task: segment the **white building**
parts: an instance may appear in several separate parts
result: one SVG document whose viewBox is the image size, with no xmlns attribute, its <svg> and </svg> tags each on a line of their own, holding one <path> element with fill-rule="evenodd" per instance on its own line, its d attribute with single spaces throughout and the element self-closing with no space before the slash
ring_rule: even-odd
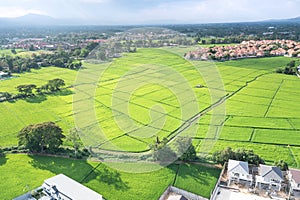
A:
<svg viewBox="0 0 300 200">
<path fill-rule="evenodd" d="M 44 181 L 43 186 L 42 184 L 43 190 L 43 192 L 46 196 L 51 197 L 51 200 L 102 200 L 102 195 L 101 195 L 70 178 L 62 174 L 58 174 L 60 175 L 55 176 Z"/>
<path fill-rule="evenodd" d="M 300 170 L 293 169 L 289 169 L 288 174 L 289 179 L 290 183 L 290 188 L 292 193 L 295 192 L 300 192 Z"/>
<path fill-rule="evenodd" d="M 261 164 L 259 167 L 258 175 L 256 177 L 256 185 L 254 185 L 260 189 L 264 188 L 276 191 L 280 191 L 281 189 L 281 184 L 284 179 L 283 180 L 283 176 L 282 172 L 279 167 L 263 165 Z"/>
<path fill-rule="evenodd" d="M 228 177 L 228 185 L 230 185 L 232 181 L 233 181 L 240 183 L 241 181 L 248 182 L 251 186 L 253 178 L 251 174 L 249 174 L 249 170 L 248 163 L 246 162 L 234 160 L 229 160 L 228 165 L 228 169 L 227 173 Z"/>
</svg>

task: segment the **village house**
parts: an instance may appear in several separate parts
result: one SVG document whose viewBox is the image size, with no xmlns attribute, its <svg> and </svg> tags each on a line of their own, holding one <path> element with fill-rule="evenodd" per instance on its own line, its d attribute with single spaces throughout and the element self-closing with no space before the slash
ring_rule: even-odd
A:
<svg viewBox="0 0 300 200">
<path fill-rule="evenodd" d="M 300 170 L 292 169 L 291 168 L 288 172 L 288 174 L 290 185 L 290 193 L 292 194 L 296 193 L 300 194 Z"/>
<path fill-rule="evenodd" d="M 228 186 L 233 182 L 241 183 L 243 182 L 250 185 L 251 187 L 252 183 L 253 178 L 251 174 L 249 174 L 249 170 L 248 163 L 246 162 L 234 160 L 229 160 L 228 165 L 227 175 L 228 177 Z"/>
<path fill-rule="evenodd" d="M 255 187 L 257 187 L 260 189 L 265 189 L 269 190 L 280 191 L 282 186 L 282 183 L 284 180 L 282 172 L 279 167 L 263 165 L 259 165 L 258 174 L 255 178 L 256 178 L 256 182 Z"/>
<path fill-rule="evenodd" d="M 248 41 L 244 41 L 241 43 L 234 46 L 214 46 L 207 48 L 203 48 L 200 50 L 188 52 L 185 56 L 185 58 L 188 59 L 202 60 L 205 58 L 210 58 L 214 60 L 221 60 L 219 61 L 247 58 L 252 58 L 268 56 L 281 56 L 294 57 L 300 54 L 300 43 L 290 40 L 265 40 L 257 41 L 252 40 Z"/>
<path fill-rule="evenodd" d="M 102 195 L 101 195 L 70 178 L 62 174 L 58 174 L 60 175 L 55 176 L 44 181 L 43 186 L 42 184 L 43 192 L 44 194 L 52 200 L 57 200 L 61 199 L 66 200 L 84 200 L 88 199 L 95 200 L 103 200 Z"/>
<path fill-rule="evenodd" d="M 9 76 L 9 73 L 0 71 L 0 79 L 4 78 Z"/>
</svg>

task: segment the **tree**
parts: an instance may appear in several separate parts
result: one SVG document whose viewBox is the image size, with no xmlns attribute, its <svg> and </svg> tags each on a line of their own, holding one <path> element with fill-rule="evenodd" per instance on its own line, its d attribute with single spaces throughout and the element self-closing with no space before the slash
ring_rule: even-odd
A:
<svg viewBox="0 0 300 200">
<path fill-rule="evenodd" d="M 12 54 L 17 54 L 16 50 L 14 48 L 12 49 L 11 50 Z"/>
<path fill-rule="evenodd" d="M 62 139 L 66 137 L 62 134 L 62 129 L 53 122 L 44 122 L 44 123 L 26 126 L 20 131 L 18 135 L 19 143 L 20 146 L 24 145 L 26 149 L 27 148 L 32 152 L 44 152 L 45 148 L 51 152 L 56 152 L 61 144 L 63 143 Z"/>
<path fill-rule="evenodd" d="M 26 85 L 21 85 L 17 86 L 17 87 L 18 93 L 19 91 L 22 95 L 26 96 L 30 96 L 33 95 L 33 88 L 34 90 L 37 86 L 33 84 L 30 84 Z"/>
<path fill-rule="evenodd" d="M 81 53 L 81 49 L 77 49 L 75 50 L 74 50 L 73 54 L 77 59 L 78 57 Z"/>
<path fill-rule="evenodd" d="M 47 84 L 48 85 L 44 87 L 48 89 L 51 91 L 55 91 L 60 90 L 62 86 L 65 86 L 65 83 L 63 79 L 56 78 L 56 79 L 49 80 Z"/>
<path fill-rule="evenodd" d="M 176 153 L 180 160 L 187 161 L 194 161 L 196 157 L 196 153 L 195 148 L 192 143 L 192 139 L 189 137 L 178 137 L 175 142 Z"/>
<path fill-rule="evenodd" d="M 294 60 L 290 61 L 287 65 L 288 66 L 291 68 L 294 68 L 295 66 L 296 61 Z"/>
<path fill-rule="evenodd" d="M 2 98 L 4 100 L 6 101 L 11 99 L 12 98 L 12 94 L 11 94 L 7 92 L 0 92 L 0 102 Z"/>
<path fill-rule="evenodd" d="M 212 160 L 217 163 L 219 163 L 223 165 L 226 161 L 227 163 L 229 159 L 234 159 L 234 152 L 231 147 L 229 147 L 225 148 L 226 149 L 220 151 L 216 151 L 212 156 Z"/>
<path fill-rule="evenodd" d="M 222 165 L 230 159 L 231 159 L 248 162 L 249 164 L 253 164 L 257 165 L 260 164 L 264 164 L 264 160 L 254 153 L 253 150 L 238 149 L 235 151 L 230 147 L 228 147 L 220 151 L 216 151 L 212 156 L 212 159 L 214 162 L 222 164 Z"/>
<path fill-rule="evenodd" d="M 278 167 L 283 171 L 287 171 L 288 169 L 288 165 L 285 161 L 281 160 L 280 160 L 276 162 L 274 162 L 274 165 Z"/>
<path fill-rule="evenodd" d="M 79 148 L 81 144 L 81 142 L 78 132 L 76 128 L 75 128 L 71 130 L 70 131 L 70 132 L 66 139 L 66 140 L 71 142 L 73 146 L 75 155 L 76 158 L 77 156 L 77 155 Z"/>
<path fill-rule="evenodd" d="M 90 52 L 88 49 L 84 48 L 81 50 L 80 57 L 87 57 Z"/>
<path fill-rule="evenodd" d="M 35 49 L 33 45 L 30 45 L 29 50 L 30 51 L 35 51 Z"/>
<path fill-rule="evenodd" d="M 4 150 L 0 148 L 0 157 L 6 156 L 5 155 Z"/>
<path fill-rule="evenodd" d="M 89 52 L 96 48 L 99 44 L 100 43 L 92 42 L 90 43 L 86 46 L 86 48 Z"/>
<path fill-rule="evenodd" d="M 154 145 L 151 147 L 153 152 L 153 158 L 155 161 L 164 162 L 175 161 L 176 159 L 176 154 L 167 144 L 167 140 L 165 137 L 162 142 L 160 142 L 158 137 L 157 137 Z"/>
</svg>

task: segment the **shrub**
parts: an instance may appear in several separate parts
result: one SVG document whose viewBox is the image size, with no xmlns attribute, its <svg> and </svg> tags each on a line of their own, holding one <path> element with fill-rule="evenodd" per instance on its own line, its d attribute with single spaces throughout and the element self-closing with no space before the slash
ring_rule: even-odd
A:
<svg viewBox="0 0 300 200">
<path fill-rule="evenodd" d="M 263 159 L 261 158 L 256 154 L 255 154 L 253 150 L 238 149 L 235 151 L 230 147 L 228 147 L 220 151 L 216 151 L 212 156 L 212 160 L 217 163 L 222 164 L 222 165 L 230 159 L 248 162 L 250 164 L 254 164 L 256 165 L 265 163 Z"/>
<path fill-rule="evenodd" d="M 274 162 L 274 165 L 278 167 L 283 171 L 287 171 L 288 169 L 288 165 L 285 161 L 281 160 Z"/>
</svg>

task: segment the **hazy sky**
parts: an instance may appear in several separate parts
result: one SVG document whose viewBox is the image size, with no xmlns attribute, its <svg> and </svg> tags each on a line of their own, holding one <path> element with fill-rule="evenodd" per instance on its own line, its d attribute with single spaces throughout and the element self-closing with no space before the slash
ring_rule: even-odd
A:
<svg viewBox="0 0 300 200">
<path fill-rule="evenodd" d="M 223 22 L 252 21 L 279 18 L 288 18 L 300 16 L 300 0 L 0 0 L 0 17 L 15 17 L 25 15 L 30 13 L 43 14 L 58 18 L 68 18 L 89 20 L 94 23 L 101 24 L 107 24 L 111 23 L 118 24 L 132 24 L 155 23 L 190 23 Z"/>
</svg>

